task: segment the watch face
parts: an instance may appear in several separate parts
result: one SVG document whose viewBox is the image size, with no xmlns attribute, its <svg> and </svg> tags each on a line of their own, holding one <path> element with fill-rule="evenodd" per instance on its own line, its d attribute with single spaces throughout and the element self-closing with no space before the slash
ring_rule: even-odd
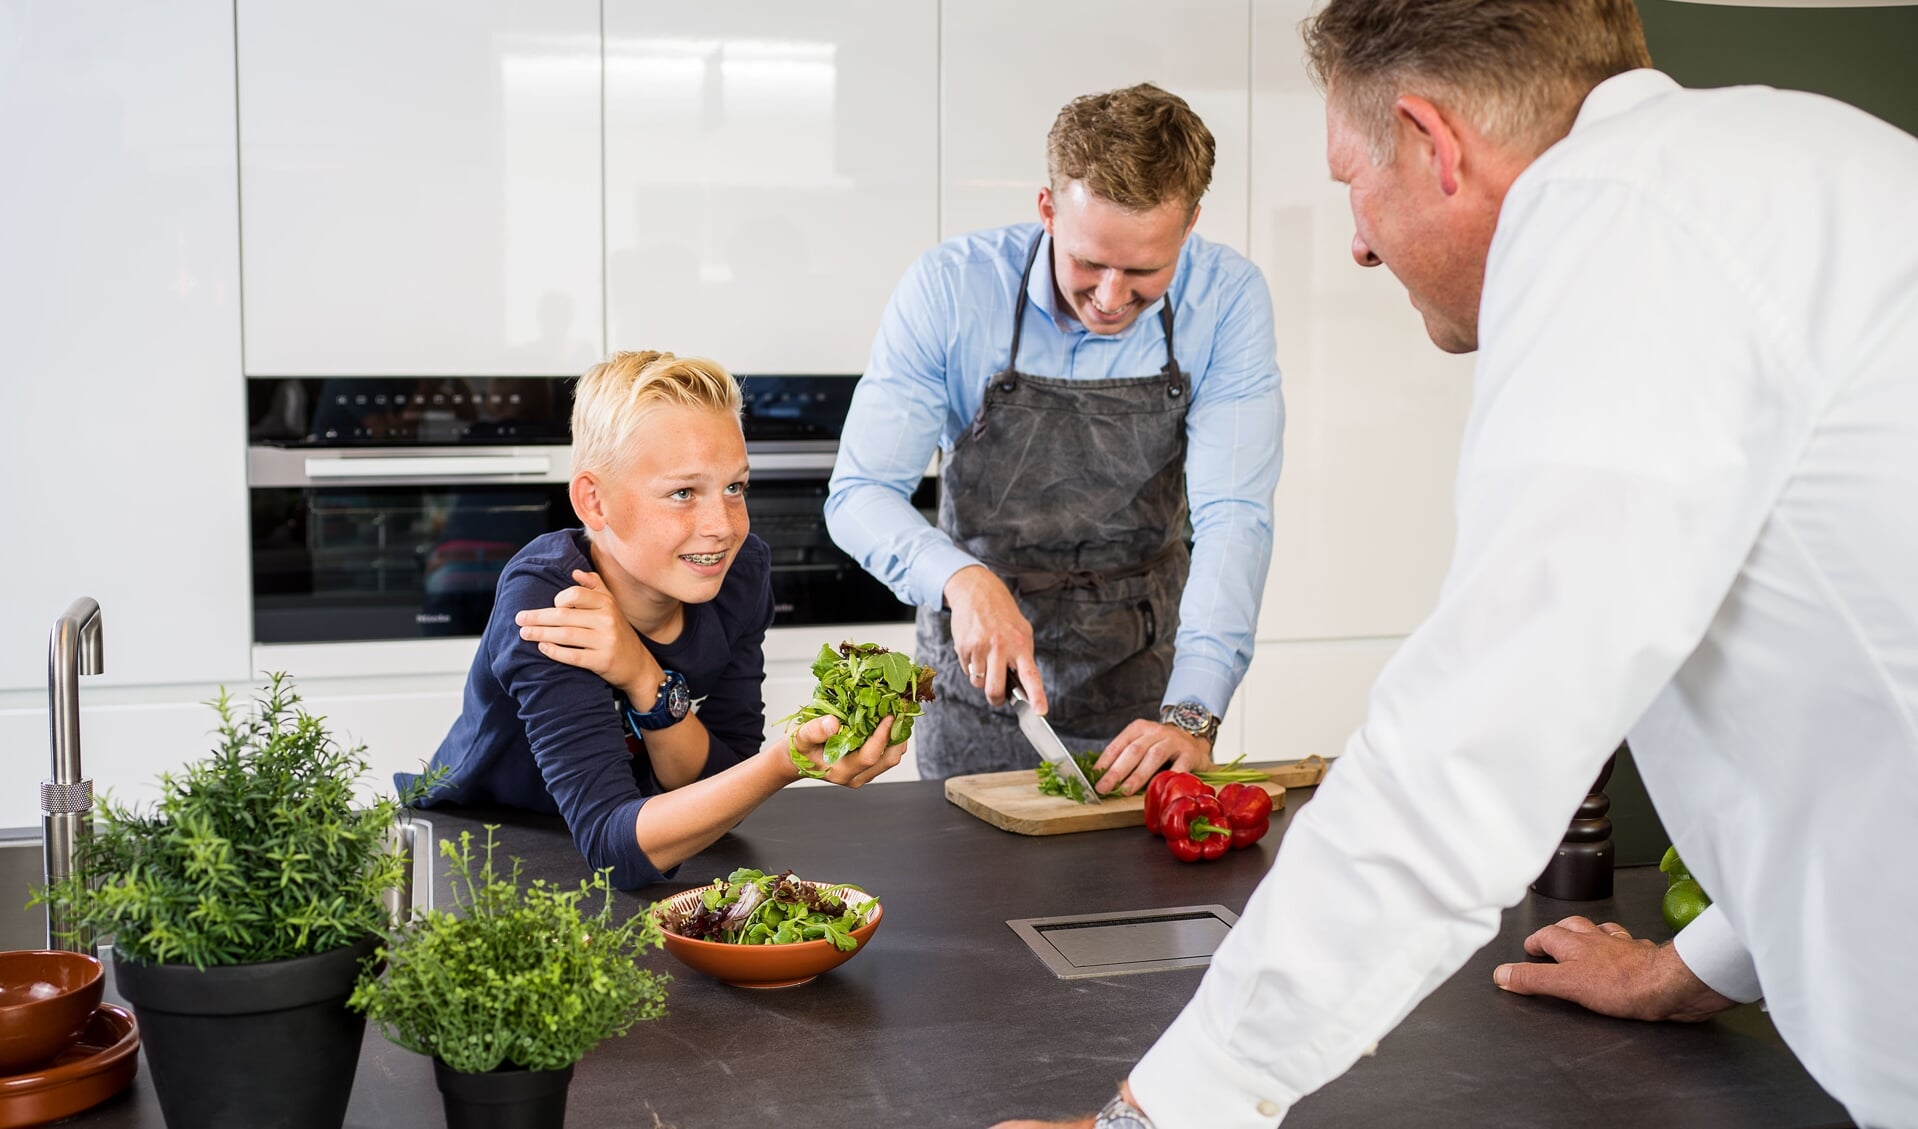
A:
<svg viewBox="0 0 1918 1129">
<path fill-rule="evenodd" d="M 676 719 L 683 718 L 690 708 L 690 692 L 683 677 L 675 677 L 670 680 L 665 692 L 664 699 L 668 712 Z"/>
</svg>

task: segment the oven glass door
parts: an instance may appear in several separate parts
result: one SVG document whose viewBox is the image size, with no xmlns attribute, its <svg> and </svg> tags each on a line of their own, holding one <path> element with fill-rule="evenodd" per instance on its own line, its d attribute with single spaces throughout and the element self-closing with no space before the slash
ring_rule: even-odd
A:
<svg viewBox="0 0 1918 1129">
<path fill-rule="evenodd" d="M 250 492 L 255 641 L 262 643 L 326 642 L 479 635 L 485 628 L 502 568 L 527 542 L 544 533 L 577 525 L 564 483 L 319 487 L 254 487 Z"/>
</svg>

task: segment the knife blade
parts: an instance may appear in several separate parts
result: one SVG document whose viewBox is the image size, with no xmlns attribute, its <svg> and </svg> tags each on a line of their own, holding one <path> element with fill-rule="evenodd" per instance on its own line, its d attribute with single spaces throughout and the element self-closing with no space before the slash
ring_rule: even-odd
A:
<svg viewBox="0 0 1918 1129">
<path fill-rule="evenodd" d="M 1076 780 L 1080 787 L 1079 802 L 1086 804 L 1098 804 L 1102 799 L 1075 760 L 1042 716 L 1032 705 L 1022 687 L 1015 682 L 1010 688 L 1011 699 L 1020 729 L 1032 746 L 1058 775 L 1068 780 Z"/>
</svg>

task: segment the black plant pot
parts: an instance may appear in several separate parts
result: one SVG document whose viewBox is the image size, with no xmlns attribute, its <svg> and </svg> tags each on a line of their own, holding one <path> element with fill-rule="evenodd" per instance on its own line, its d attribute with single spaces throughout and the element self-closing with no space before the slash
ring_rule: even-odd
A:
<svg viewBox="0 0 1918 1129">
<path fill-rule="evenodd" d="M 365 960 L 379 944 L 374 936 L 359 943 L 310 956 L 265 963 L 197 968 L 187 964 L 149 964 L 114 953 L 115 983 L 120 994 L 132 1004 L 161 1109 L 169 1129 L 338 1129 L 343 1123 L 363 1040 L 365 1017 L 344 1007 Z"/>
<path fill-rule="evenodd" d="M 448 1129 L 563 1129 L 569 1083 L 574 1072 L 571 1065 L 558 1070 L 540 1071 L 504 1067 L 485 1073 L 456 1072 L 436 1057 L 434 1061 L 435 1080 L 441 1092 Z"/>
</svg>

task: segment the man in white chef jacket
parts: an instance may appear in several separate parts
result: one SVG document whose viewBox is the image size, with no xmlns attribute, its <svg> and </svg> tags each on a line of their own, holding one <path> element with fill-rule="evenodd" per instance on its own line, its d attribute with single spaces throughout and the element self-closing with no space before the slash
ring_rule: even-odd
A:
<svg viewBox="0 0 1918 1129">
<path fill-rule="evenodd" d="M 1652 69 L 1631 0 L 1333 0 L 1304 28 L 1312 69 L 1327 91 L 1328 163 L 1350 192 L 1356 262 L 1393 271 L 1441 349 L 1480 353 L 1457 483 L 1455 556 L 1436 608 L 1379 676 L 1365 722 L 1313 801 L 1291 822 L 1276 860 L 1190 1003 L 1090 1126 L 1224 1129 L 1274 1125 L 1296 1100 L 1337 1077 L 1489 939 L 1548 859 L 1600 766 L 1626 732 L 1666 829 L 1715 904 L 1667 947 L 1577 918 L 1539 932 L 1529 944 L 1556 964 L 1502 965 L 1494 979 L 1505 990 L 1563 996 L 1629 1018 L 1697 1019 L 1763 994 L 1773 1023 L 1812 1075 L 1864 1126 L 1918 1126 L 1918 894 L 1907 849 L 1918 798 L 1918 139 L 1827 98 L 1759 87 L 1687 92 Z"/>
</svg>

